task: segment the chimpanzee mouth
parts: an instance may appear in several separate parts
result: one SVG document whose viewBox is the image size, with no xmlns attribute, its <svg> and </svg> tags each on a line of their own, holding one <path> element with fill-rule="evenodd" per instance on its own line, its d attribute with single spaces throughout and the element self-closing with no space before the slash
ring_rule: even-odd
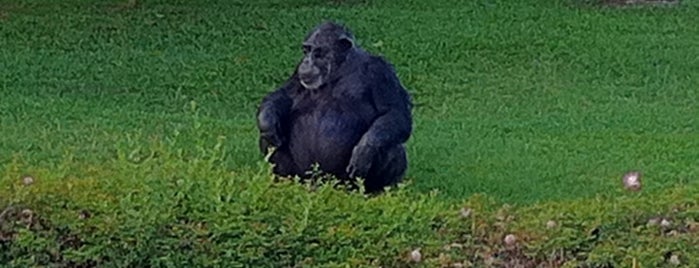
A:
<svg viewBox="0 0 699 268">
<path fill-rule="evenodd" d="M 316 89 L 320 87 L 322 83 L 322 79 L 319 78 L 321 77 L 315 76 L 311 76 L 305 77 L 301 76 L 299 80 L 302 85 L 303 86 L 308 89 Z"/>
</svg>

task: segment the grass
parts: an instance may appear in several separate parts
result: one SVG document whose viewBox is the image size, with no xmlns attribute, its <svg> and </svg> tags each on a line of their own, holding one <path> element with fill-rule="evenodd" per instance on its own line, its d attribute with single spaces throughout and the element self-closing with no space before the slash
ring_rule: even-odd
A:
<svg viewBox="0 0 699 268">
<path fill-rule="evenodd" d="M 644 170 L 651 188 L 683 182 L 696 175 L 696 105 L 692 105 L 696 92 L 698 59 L 693 59 L 696 32 L 690 11 L 666 14 L 662 12 L 577 10 L 553 5 L 481 6 L 476 3 L 450 10 L 425 11 L 398 6 L 325 9 L 300 7 L 279 15 L 272 4 L 251 6 L 209 3 L 187 4 L 145 3 L 143 8 L 113 12 L 103 5 L 84 3 L 60 6 L 44 3 L 16 4 L 3 24 L 3 48 L 2 155 L 23 154 L 29 159 L 49 161 L 69 150 L 89 161 L 111 156 L 109 146 L 131 135 L 165 137 L 191 129 L 192 102 L 208 135 L 201 137 L 182 135 L 182 147 L 213 140 L 222 135 L 230 138 L 230 168 L 248 166 L 261 158 L 255 150 L 254 109 L 261 96 L 283 80 L 297 57 L 297 40 L 309 26 L 328 16 L 351 24 L 364 45 L 391 58 L 417 102 L 415 135 L 409 144 L 412 163 L 409 175 L 419 189 L 439 188 L 458 199 L 482 191 L 512 202 L 588 196 L 618 183 L 617 177 L 628 169 Z M 379 14 L 393 14 L 391 20 L 372 22 Z M 384 44 L 379 49 L 369 45 L 380 41 Z M 61 12 L 47 12 L 58 7 Z"/>
<path fill-rule="evenodd" d="M 213 144 L 220 135 L 228 138 L 226 169 L 246 168 L 262 158 L 255 149 L 254 111 L 262 96 L 286 79 L 299 55 L 298 42 L 310 27 L 328 17 L 350 25 L 364 47 L 391 59 L 415 100 L 415 133 L 409 144 L 411 164 L 408 175 L 417 191 L 441 190 L 446 196 L 461 199 L 475 193 L 485 193 L 511 203 L 591 197 L 617 185 L 620 175 L 633 168 L 645 173 L 649 189 L 662 189 L 697 177 L 697 105 L 698 62 L 696 42 L 699 37 L 692 3 L 673 9 L 601 9 L 562 1 L 500 2 L 418 1 L 363 3 L 359 1 L 256 1 L 253 5 L 238 1 L 144 1 L 136 6 L 125 2 L 76 1 L 56 3 L 48 1 L 4 1 L 0 46 L 0 124 L 0 163 L 8 163 L 12 155 L 20 155 L 39 165 L 52 165 L 68 151 L 84 161 L 98 163 L 114 156 L 115 144 L 153 139 L 178 139 L 177 148 L 189 150 L 201 144 Z M 202 135 L 192 135 L 194 124 L 207 131 Z"/>
<path fill-rule="evenodd" d="M 438 209 L 483 194 L 501 203 L 529 206 L 525 211 L 557 203 L 573 211 L 589 203 L 608 208 L 596 220 L 612 218 L 615 201 L 624 202 L 633 211 L 632 201 L 618 200 L 621 175 L 633 169 L 644 173 L 644 197 L 671 196 L 699 176 L 699 128 L 697 99 L 699 95 L 699 36 L 698 5 L 690 1 L 671 8 L 604 8 L 573 0 L 521 1 L 333 1 L 317 0 L 203 1 L 86 1 L 0 0 L 0 169 L 5 170 L 0 185 L 0 208 L 18 202 L 43 207 L 42 212 L 63 215 L 84 206 L 105 213 L 116 206 L 127 223 L 131 207 L 148 207 L 150 212 L 138 226 L 161 226 L 176 218 L 157 204 L 166 201 L 165 208 L 178 206 L 166 197 L 178 194 L 157 178 L 178 175 L 189 184 L 204 183 L 196 192 L 203 201 L 224 177 L 238 182 L 265 177 L 257 173 L 262 157 L 256 149 L 255 108 L 263 96 L 284 81 L 300 56 L 299 42 L 307 31 L 325 18 L 346 22 L 366 49 L 389 58 L 415 100 L 415 132 L 408 144 L 410 165 L 406 189 L 417 198 L 436 189 L 444 203 L 407 204 L 396 211 L 408 214 L 434 205 L 435 211 L 423 211 L 419 222 L 428 224 Z M 39 177 L 38 190 L 17 191 L 18 177 L 25 172 Z M 171 161 L 137 166 L 161 154 L 172 154 Z M 405 226 L 405 232 L 425 239 L 427 230 Z M 410 196 L 378 202 L 366 209 L 374 212 L 381 204 L 409 200 Z M 118 197 L 145 187 L 146 193 L 118 202 Z M 189 201 L 201 208 L 202 216 L 221 208 Z M 245 196 L 254 195 L 230 185 L 225 188 Z M 630 231 L 638 219 L 633 218 L 619 233 Z M 669 208 L 647 208 L 648 213 L 668 212 Z M 414 244 L 398 240 L 392 245 L 404 247 Z M 285 199 L 259 199 L 271 202 L 291 202 Z M 56 222 L 70 222 L 59 216 L 52 216 Z M 348 206 L 349 211 L 365 211 L 358 207 Z M 56 208 L 54 204 L 67 204 L 70 208 Z M 371 224 L 385 224 L 378 218 Z M 548 214 L 538 211 L 533 217 Z"/>
</svg>

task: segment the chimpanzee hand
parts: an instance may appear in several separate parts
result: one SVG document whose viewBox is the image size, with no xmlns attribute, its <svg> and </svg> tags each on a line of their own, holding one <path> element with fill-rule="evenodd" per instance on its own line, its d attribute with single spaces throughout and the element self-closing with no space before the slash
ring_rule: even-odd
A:
<svg viewBox="0 0 699 268">
<path fill-rule="evenodd" d="M 354 147 L 352 155 L 348 166 L 346 170 L 350 177 L 353 178 L 360 177 L 365 178 L 371 168 L 372 162 L 377 151 L 377 148 L 371 146 L 365 145 L 358 145 Z"/>
<path fill-rule="evenodd" d="M 260 149 L 264 155 L 266 154 L 268 149 L 272 147 L 278 148 L 283 145 L 284 141 L 284 137 L 281 132 L 282 132 L 281 124 L 280 124 L 278 116 L 271 112 L 263 111 L 258 117 L 258 127 L 260 132 L 259 145 Z"/>
<path fill-rule="evenodd" d="M 269 131 L 267 132 L 261 132 L 259 142 L 259 146 L 262 153 L 266 154 L 268 149 L 271 147 L 279 148 L 284 142 L 282 138 L 275 132 L 277 131 Z"/>
</svg>

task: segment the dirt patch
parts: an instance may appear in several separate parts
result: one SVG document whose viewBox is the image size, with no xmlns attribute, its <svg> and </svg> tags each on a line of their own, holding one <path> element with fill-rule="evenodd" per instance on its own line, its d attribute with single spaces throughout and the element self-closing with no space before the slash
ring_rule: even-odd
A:
<svg viewBox="0 0 699 268">
<path fill-rule="evenodd" d="M 41 215 L 28 207 L 12 205 L 5 207 L 0 207 L 0 249 L 7 248 L 12 248 L 12 244 L 17 242 L 20 232 L 24 231 L 32 233 L 32 236 L 42 239 L 55 241 L 54 245 L 58 245 L 58 251 L 50 247 L 51 243 L 41 244 L 42 247 L 31 248 L 31 252 L 23 252 L 26 254 L 32 254 L 41 259 L 40 264 L 58 264 L 58 267 L 97 267 L 97 263 L 92 260 L 88 260 L 81 262 L 76 262 L 66 259 L 63 254 L 71 250 L 76 250 L 84 245 L 83 240 L 72 230 L 68 228 L 54 225 Z M 22 252 L 17 253 L 21 256 Z"/>
</svg>

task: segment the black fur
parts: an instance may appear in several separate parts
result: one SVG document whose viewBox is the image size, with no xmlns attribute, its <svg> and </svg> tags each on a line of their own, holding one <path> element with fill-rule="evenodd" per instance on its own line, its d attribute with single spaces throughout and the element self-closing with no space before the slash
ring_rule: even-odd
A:
<svg viewBox="0 0 699 268">
<path fill-rule="evenodd" d="M 381 57 L 375 56 L 355 46 L 335 61 L 336 65 L 325 83 L 317 89 L 307 89 L 300 83 L 297 71 L 279 88 L 265 97 L 258 110 L 258 125 L 260 132 L 259 147 L 265 155 L 270 147 L 276 148 L 269 160 L 275 164 L 274 173 L 281 176 L 297 175 L 305 179 L 314 162 L 318 164 L 320 169 L 341 179 L 360 177 L 365 179 L 365 190 L 370 193 L 382 191 L 384 187 L 396 184 L 402 180 L 408 165 L 404 144 L 410 138 L 412 130 L 411 99 L 396 75 L 393 66 Z M 331 23 L 327 23 L 316 28 L 341 26 Z M 348 31 L 346 36 L 353 36 Z"/>
</svg>

